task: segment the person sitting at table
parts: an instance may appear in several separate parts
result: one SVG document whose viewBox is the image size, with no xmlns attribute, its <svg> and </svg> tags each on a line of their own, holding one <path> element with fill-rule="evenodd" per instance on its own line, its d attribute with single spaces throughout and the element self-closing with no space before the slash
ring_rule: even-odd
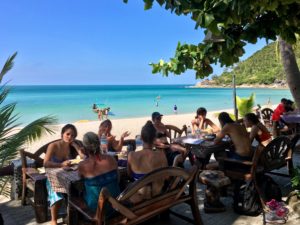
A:
<svg viewBox="0 0 300 225">
<path fill-rule="evenodd" d="M 168 163 L 169 166 L 176 165 L 177 163 L 178 162 L 174 162 L 175 157 L 180 154 L 181 154 L 182 157 L 180 159 L 176 158 L 179 161 L 185 162 L 184 161 L 188 153 L 186 149 L 187 148 L 185 148 L 178 144 L 172 144 L 168 143 L 167 137 L 171 137 L 170 133 L 167 131 L 166 127 L 161 121 L 163 115 L 158 112 L 154 112 L 153 114 L 152 112 L 152 121 L 154 126 L 156 130 L 156 135 L 155 146 L 160 149 L 164 149 Z"/>
<path fill-rule="evenodd" d="M 218 117 L 220 123 L 222 127 L 221 131 L 218 133 L 214 141 L 215 144 L 219 144 L 226 135 L 230 137 L 234 147 L 234 149 L 226 153 L 228 158 L 231 158 L 239 160 L 251 160 L 252 155 L 250 138 L 245 127 L 237 123 L 232 120 L 228 113 L 224 112 L 221 112 Z"/>
<path fill-rule="evenodd" d="M 130 135 L 131 134 L 127 131 L 124 132 L 121 136 L 120 140 L 116 140 L 115 136 L 111 134 L 112 126 L 112 122 L 108 119 L 106 120 L 105 120 L 100 124 L 98 132 L 98 137 L 101 138 L 102 134 L 106 134 L 105 135 L 107 139 L 108 151 L 116 152 L 120 152 L 122 149 L 124 143 L 124 139 Z"/>
<path fill-rule="evenodd" d="M 156 137 L 156 130 L 151 121 L 147 121 L 147 122 L 143 127 L 141 131 L 141 138 L 143 142 L 143 150 L 135 152 L 130 152 L 128 155 L 127 172 L 130 177 L 135 180 L 138 180 L 147 174 L 156 169 L 168 166 L 168 163 L 164 152 L 159 150 L 155 151 L 153 150 L 154 144 Z M 142 190 L 130 200 L 136 203 L 148 196 L 150 190 Z M 159 193 L 162 187 L 163 181 L 156 184 L 153 188 L 152 193 Z"/>
<path fill-rule="evenodd" d="M 84 198 L 87 206 L 95 213 L 98 206 L 98 198 L 101 191 L 103 187 L 107 188 L 112 196 L 116 197 L 120 194 L 120 190 L 118 182 L 118 168 L 116 160 L 112 156 L 105 154 L 101 154 L 100 147 L 100 142 L 96 133 L 89 132 L 84 135 L 83 140 L 83 145 L 89 157 L 83 161 L 79 163 L 78 170 L 79 176 L 83 177 L 84 187 L 85 187 Z M 110 216 L 113 212 L 111 208 L 108 207 L 106 216 Z"/>
<path fill-rule="evenodd" d="M 61 140 L 56 141 L 50 144 L 47 149 L 44 159 L 44 168 L 57 168 L 68 167 L 71 163 L 69 159 L 75 158 L 77 153 L 81 158 L 85 158 L 84 151 L 79 144 L 74 141 L 77 135 L 77 131 L 74 125 L 70 124 L 66 124 L 62 129 L 61 134 Z M 51 225 L 57 225 L 57 212 L 60 207 L 63 197 L 62 193 L 54 192 L 48 179 L 47 178 L 46 185 L 48 193 L 48 198 L 50 202 L 51 212 Z"/>
<path fill-rule="evenodd" d="M 264 146 L 265 146 L 272 140 L 271 135 L 267 128 L 260 122 L 257 116 L 253 113 L 247 113 L 243 119 L 245 126 L 251 128 L 250 134 L 250 142 L 252 143 L 254 139 Z"/>
<path fill-rule="evenodd" d="M 198 107 L 195 118 L 191 121 L 192 125 L 192 130 L 193 134 L 194 134 L 196 130 L 200 129 L 202 131 L 214 132 L 215 133 L 221 130 L 220 129 L 220 128 L 209 119 L 207 117 L 206 119 L 207 111 L 205 108 L 201 107 L 199 109 Z"/>
<path fill-rule="evenodd" d="M 273 134 L 274 138 L 278 136 L 280 131 L 287 131 L 288 129 L 286 125 L 282 119 L 281 120 L 281 115 L 283 115 L 286 111 L 287 108 L 288 110 L 288 100 L 284 98 L 282 98 L 280 103 L 275 109 L 273 113 L 271 118 L 273 126 Z"/>
</svg>

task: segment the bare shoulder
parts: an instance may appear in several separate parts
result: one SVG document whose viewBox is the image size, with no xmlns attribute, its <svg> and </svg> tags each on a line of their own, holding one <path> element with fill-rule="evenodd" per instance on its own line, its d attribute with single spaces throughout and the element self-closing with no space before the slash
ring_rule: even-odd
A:
<svg viewBox="0 0 300 225">
<path fill-rule="evenodd" d="M 88 164 L 89 166 L 88 160 L 89 162 L 88 158 L 87 160 L 85 160 L 79 163 L 78 167 L 78 171 L 80 175 L 84 175 L 87 167 Z"/>
<path fill-rule="evenodd" d="M 47 148 L 47 152 L 51 151 L 51 152 L 58 148 L 59 146 L 59 141 L 55 141 L 55 142 L 50 143 Z"/>
<path fill-rule="evenodd" d="M 107 155 L 105 156 L 107 161 L 113 166 L 111 167 L 116 167 L 117 169 L 117 165 L 118 165 L 116 160 L 113 156 Z"/>
</svg>

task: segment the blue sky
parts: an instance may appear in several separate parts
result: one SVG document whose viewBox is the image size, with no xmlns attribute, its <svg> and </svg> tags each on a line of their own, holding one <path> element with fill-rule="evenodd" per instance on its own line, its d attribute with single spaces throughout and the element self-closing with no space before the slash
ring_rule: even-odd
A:
<svg viewBox="0 0 300 225">
<path fill-rule="evenodd" d="M 155 75 L 151 74 L 151 67 L 147 64 L 162 59 L 167 60 L 174 55 L 177 42 L 197 44 L 204 39 L 203 30 L 194 30 L 194 23 L 189 16 L 177 16 L 161 8 L 156 4 L 152 10 L 144 11 L 143 0 L 129 0 L 128 4 L 124 4 L 121 0 L 75 0 L 71 1 L 53 0 L 1 0 L 0 25 L 1 29 L 0 40 L 0 65 L 3 65 L 8 56 L 18 50 L 18 55 L 15 61 L 15 66 L 11 72 L 6 75 L 5 81 L 10 80 L 10 84 L 20 85 L 25 84 L 100 84 L 192 84 L 196 82 L 194 71 L 189 71 L 180 76 L 170 75 L 166 78 L 159 74 Z M 247 45 L 244 59 L 265 46 L 265 41 L 261 40 L 255 45 Z M 215 65 L 214 74 L 219 74 L 224 70 Z"/>
</svg>

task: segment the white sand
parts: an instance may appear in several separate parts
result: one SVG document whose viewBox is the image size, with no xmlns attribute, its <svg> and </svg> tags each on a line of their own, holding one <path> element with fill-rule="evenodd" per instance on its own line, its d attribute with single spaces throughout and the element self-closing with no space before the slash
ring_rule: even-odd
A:
<svg viewBox="0 0 300 225">
<path fill-rule="evenodd" d="M 144 117 L 124 119 L 116 119 L 110 118 L 113 125 L 112 134 L 116 135 L 116 139 L 120 139 L 119 138 L 123 132 L 128 131 L 132 134 L 127 138 L 135 138 L 136 134 L 140 134 L 142 126 L 148 121 L 146 120 L 151 120 L 151 115 L 148 117 Z M 191 126 L 191 120 L 194 119 L 196 113 L 190 113 L 188 114 L 181 114 L 167 115 L 163 116 L 162 123 L 167 124 L 174 125 L 180 128 L 184 125 Z M 45 144 L 53 140 L 59 139 L 61 135 L 61 128 L 66 124 L 55 125 L 50 127 L 56 132 L 52 135 L 45 135 L 38 141 L 29 144 L 25 147 L 27 151 L 34 152 L 40 147 Z M 86 121 L 82 122 L 77 122 L 73 123 L 76 127 L 78 131 L 78 135 L 77 139 L 82 140 L 83 135 L 87 132 L 91 131 L 96 133 L 98 132 L 98 128 L 101 122 L 99 121 Z M 213 122 L 219 126 L 219 123 L 215 114 L 219 112 L 225 111 L 230 113 L 234 113 L 232 109 L 223 110 L 208 112 L 207 117 L 211 119 Z M 274 106 L 270 107 L 274 109 Z"/>
</svg>

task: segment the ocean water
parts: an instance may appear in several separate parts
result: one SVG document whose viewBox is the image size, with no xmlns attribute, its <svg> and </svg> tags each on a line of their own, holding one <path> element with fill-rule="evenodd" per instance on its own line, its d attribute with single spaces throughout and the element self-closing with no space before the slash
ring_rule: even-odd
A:
<svg viewBox="0 0 300 225">
<path fill-rule="evenodd" d="M 195 112 L 198 107 L 205 107 L 209 110 L 218 110 L 233 107 L 233 98 L 232 89 L 228 88 L 213 88 L 205 89 L 189 88 L 189 85 L 108 85 L 104 86 L 96 85 L 84 85 L 66 86 L 62 85 L 52 86 L 40 85 L 42 86 L 12 86 L 11 91 L 7 98 L 6 103 L 11 102 L 17 102 L 16 111 L 20 117 L 18 121 L 25 124 L 46 115 L 55 115 L 58 119 L 59 123 L 71 123 L 80 120 L 97 120 L 97 114 L 92 111 L 92 106 L 94 103 L 101 107 L 110 107 L 112 114 L 109 118 L 130 118 L 135 117 L 150 116 L 153 111 L 158 111 L 165 115 L 169 114 L 173 114 L 173 108 L 176 103 L 179 114 Z M 277 104 L 282 97 L 291 98 L 290 90 L 258 89 L 242 88 L 244 89 L 237 89 L 237 95 L 241 97 L 248 97 L 253 91 L 256 95 L 256 104 L 266 104 L 270 98 L 272 104 Z M 158 95 L 160 98 L 156 107 L 156 105 Z"/>
</svg>

